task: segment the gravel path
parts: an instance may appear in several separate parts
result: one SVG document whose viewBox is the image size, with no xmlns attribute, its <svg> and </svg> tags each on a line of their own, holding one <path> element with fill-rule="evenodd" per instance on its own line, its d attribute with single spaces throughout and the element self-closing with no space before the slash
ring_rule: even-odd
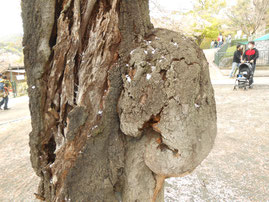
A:
<svg viewBox="0 0 269 202">
<path fill-rule="evenodd" d="M 11 201 L 34 201 L 34 197 L 33 192 L 36 192 L 38 184 L 38 178 L 35 174 L 31 166 L 30 162 L 30 158 L 28 142 L 28 135 L 31 130 L 30 123 L 30 119 L 17 122 L 9 124 L 1 125 L 0 140 L 0 202 Z"/>
<path fill-rule="evenodd" d="M 38 182 L 38 178 L 35 174 L 31 166 L 30 161 L 30 149 L 28 145 L 28 140 L 31 129 L 30 118 L 30 114 L 28 108 L 28 97 L 22 97 L 14 99 L 10 99 L 10 105 L 9 103 L 10 110 L 6 111 L 1 110 L 0 113 L 0 202 L 11 201 L 34 201 L 35 198 L 33 194 L 37 190 Z"/>
<path fill-rule="evenodd" d="M 165 189 L 166 193 L 165 202 L 217 201 L 238 201 L 242 202 L 255 201 L 269 201 L 269 86 L 256 86 L 254 89 L 246 91 L 232 91 L 232 85 L 217 85 L 215 89 L 218 117 L 218 134 L 214 148 L 206 160 L 190 175 L 183 178 L 172 178 L 167 180 Z M 18 102 L 14 99 L 11 111 L 0 111 L 0 123 L 2 123 L 0 133 L 0 201 L 35 201 L 33 193 L 36 192 L 38 184 L 38 178 L 31 167 L 29 156 L 28 135 L 31 130 L 28 107 L 28 99 L 22 97 Z M 6 122 L 22 118 L 23 120 L 7 123 Z"/>
<path fill-rule="evenodd" d="M 232 86 L 215 87 L 218 117 L 218 133 L 214 148 L 206 160 L 190 175 L 183 178 L 172 178 L 166 181 L 166 202 L 205 201 L 240 201 L 244 202 L 253 201 L 269 201 L 269 86 L 256 86 L 253 90 L 245 91 L 232 91 Z"/>
</svg>

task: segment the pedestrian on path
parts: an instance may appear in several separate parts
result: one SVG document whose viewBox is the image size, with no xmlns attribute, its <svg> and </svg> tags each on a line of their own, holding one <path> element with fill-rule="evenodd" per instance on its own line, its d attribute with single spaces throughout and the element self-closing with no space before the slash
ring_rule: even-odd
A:
<svg viewBox="0 0 269 202">
<path fill-rule="evenodd" d="M 243 50 L 243 46 L 241 45 L 237 45 L 237 49 L 234 53 L 232 67 L 229 77 L 231 78 L 234 77 L 239 66 L 242 61 Z"/>
<path fill-rule="evenodd" d="M 259 52 L 255 47 L 255 43 L 254 41 L 250 41 L 248 44 L 248 50 L 246 50 L 243 56 L 244 63 L 245 61 L 249 62 L 252 66 L 253 78 L 252 76 L 249 82 L 250 82 L 249 84 L 251 88 L 254 81 L 253 79 L 255 70 L 256 68 L 256 61 L 259 57 Z"/>
<path fill-rule="evenodd" d="M 218 43 L 217 40 L 215 40 L 214 45 L 215 49 L 216 48 L 218 47 Z"/>
<path fill-rule="evenodd" d="M 211 50 L 212 49 L 216 46 L 215 45 L 214 46 L 215 42 L 216 41 L 212 40 L 210 46 Z"/>
<path fill-rule="evenodd" d="M 218 37 L 218 46 L 221 47 L 223 43 L 224 40 L 223 39 L 222 33 L 220 33 Z"/>
<path fill-rule="evenodd" d="M 3 98 L 5 93 L 4 84 L 2 75 L 0 72 L 0 98 Z"/>
<path fill-rule="evenodd" d="M 4 110 L 8 110 L 9 109 L 8 106 L 9 96 L 8 98 L 9 92 L 9 88 L 11 87 L 11 83 L 10 82 L 7 78 L 8 77 L 4 76 L 3 77 L 0 81 L 1 85 L 0 86 L 3 86 L 4 91 L 3 94 L 2 101 L 0 103 L 0 109 L 3 109 L 1 108 L 3 104 L 4 106 Z"/>
</svg>

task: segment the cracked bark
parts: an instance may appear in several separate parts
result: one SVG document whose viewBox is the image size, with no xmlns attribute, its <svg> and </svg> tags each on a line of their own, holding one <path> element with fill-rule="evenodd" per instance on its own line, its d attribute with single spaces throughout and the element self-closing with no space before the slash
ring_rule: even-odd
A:
<svg viewBox="0 0 269 202">
<path fill-rule="evenodd" d="M 163 180 L 169 175 L 161 175 L 145 163 L 145 147 L 153 133 L 157 133 L 161 141 L 175 152 L 175 148 L 163 140 L 163 131 L 158 126 L 161 120 L 162 110 L 167 106 L 160 102 L 154 103 L 159 106 L 155 113 L 148 115 L 139 129 L 140 136 L 130 134 L 120 127 L 124 120 L 121 116 L 125 109 L 122 99 L 127 89 L 125 75 L 129 73 L 132 79 L 136 79 L 139 72 L 130 70 L 127 65 L 130 61 L 130 51 L 143 46 L 144 41 L 149 39 L 157 33 L 150 24 L 148 1 L 144 0 L 99 0 L 51 0 L 47 1 L 37 0 L 22 0 L 22 14 L 24 25 L 24 44 L 25 63 L 29 88 L 30 108 L 32 119 L 32 131 L 30 135 L 31 160 L 34 170 L 41 179 L 37 196 L 47 201 L 109 201 L 163 201 Z M 145 93 L 140 95 L 136 104 L 148 105 L 148 94 L 152 91 L 145 89 Z M 164 83 L 169 80 L 169 69 L 162 69 L 159 74 Z M 196 63 L 202 66 L 205 59 L 199 56 L 203 62 L 184 59 L 185 64 L 192 66 Z M 172 60 L 171 64 L 180 61 Z M 150 57 L 144 61 L 152 61 Z M 143 126 L 151 118 L 150 123 Z M 214 102 L 212 108 L 214 112 Z"/>
</svg>

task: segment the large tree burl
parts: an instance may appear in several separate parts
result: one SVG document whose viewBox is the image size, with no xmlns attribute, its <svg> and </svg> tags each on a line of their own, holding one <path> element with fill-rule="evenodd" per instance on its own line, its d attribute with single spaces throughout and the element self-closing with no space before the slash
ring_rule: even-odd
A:
<svg viewBox="0 0 269 202">
<path fill-rule="evenodd" d="M 125 135 L 136 137 L 145 136 L 149 137 L 145 140 L 145 147 L 143 151 L 145 164 L 156 174 L 167 177 L 178 176 L 190 172 L 206 158 L 213 146 L 217 131 L 216 120 L 216 107 L 214 97 L 214 92 L 210 80 L 208 64 L 202 50 L 191 40 L 178 33 L 162 29 L 157 29 L 150 36 L 148 40 L 144 40 L 142 44 L 130 53 L 129 70 L 128 74 L 124 75 L 124 90 L 120 98 L 119 105 L 119 110 L 121 129 Z"/>
</svg>

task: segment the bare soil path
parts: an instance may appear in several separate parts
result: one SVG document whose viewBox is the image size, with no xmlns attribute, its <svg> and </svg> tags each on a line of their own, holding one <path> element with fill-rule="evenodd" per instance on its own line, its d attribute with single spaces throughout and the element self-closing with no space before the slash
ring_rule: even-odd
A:
<svg viewBox="0 0 269 202">
<path fill-rule="evenodd" d="M 30 161 L 30 156 L 28 142 L 28 137 L 31 130 L 30 118 L 28 117 L 30 116 L 28 108 L 28 97 L 20 97 L 22 98 L 10 99 L 10 105 L 11 109 L 7 111 L 0 110 L 0 201 L 35 201 L 34 192 L 36 192 L 38 184 L 38 178 L 35 174 L 31 166 Z"/>
<path fill-rule="evenodd" d="M 254 78 L 255 85 L 254 89 L 246 91 L 232 91 L 234 80 L 229 79 L 223 75 L 213 62 L 216 49 L 204 50 L 209 63 L 211 80 L 214 85 L 218 117 L 218 133 L 214 148 L 205 161 L 190 175 L 183 178 L 172 178 L 166 181 L 166 202 L 199 201 L 238 201 L 246 202 L 250 201 L 269 202 L 269 78 Z"/>
<path fill-rule="evenodd" d="M 218 116 L 218 134 L 214 148 L 206 160 L 190 175 L 183 178 L 172 178 L 166 181 L 165 198 L 165 202 L 218 201 L 240 201 L 244 202 L 253 201 L 261 202 L 269 201 L 269 86 L 266 80 L 260 80 L 261 84 L 254 87 L 254 89 L 246 91 L 232 91 L 232 85 L 227 82 L 223 85 L 214 85 L 215 90 Z M 28 97 L 21 98 L 11 99 L 10 104 L 11 110 L 7 111 L 0 111 L 0 201 L 35 201 L 33 193 L 37 191 L 38 179 L 31 166 L 28 142 L 31 129 L 28 106 Z M 213 69 L 211 64 L 211 79 L 216 81 L 226 78 L 219 74 L 218 69 Z"/>
<path fill-rule="evenodd" d="M 199 201 L 238 201 L 242 202 L 255 201 L 264 202 L 269 201 L 269 86 L 256 86 L 253 90 L 245 91 L 233 91 L 231 86 L 226 86 L 215 87 L 218 117 L 218 133 L 214 148 L 205 161 L 190 175 L 183 178 L 172 178 L 167 180 L 166 193 L 166 202 Z"/>
</svg>

